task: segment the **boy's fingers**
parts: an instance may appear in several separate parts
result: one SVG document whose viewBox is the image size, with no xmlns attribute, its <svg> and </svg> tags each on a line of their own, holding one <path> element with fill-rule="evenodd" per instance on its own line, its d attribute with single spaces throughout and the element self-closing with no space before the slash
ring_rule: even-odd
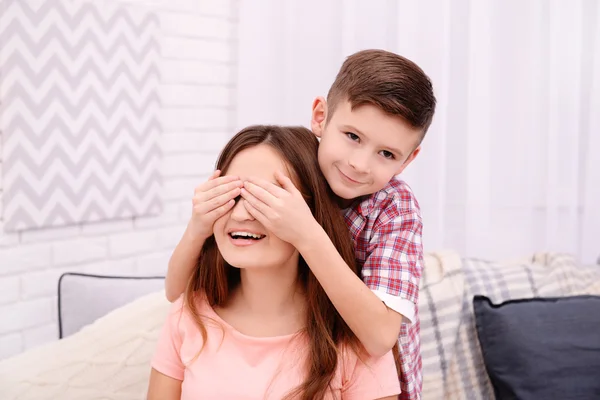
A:
<svg viewBox="0 0 600 400">
<path fill-rule="evenodd" d="M 275 175 L 276 180 L 280 183 L 283 189 L 291 193 L 294 192 L 298 191 L 297 189 L 289 177 L 285 176 L 282 172 L 276 170 Z"/>
<path fill-rule="evenodd" d="M 211 180 L 216 178 L 220 175 L 221 171 L 217 169 L 218 170 L 215 170 L 211 176 L 210 176 L 208 180 Z"/>
<path fill-rule="evenodd" d="M 210 199 L 203 199 L 199 196 L 195 197 L 193 201 L 194 205 L 194 213 L 200 215 L 204 215 L 209 213 L 225 204 L 230 200 L 232 200 L 239 196 L 240 196 L 240 188 L 233 188 L 233 189 L 220 195 L 214 197 Z"/>
<path fill-rule="evenodd" d="M 216 197 L 229 192 L 236 189 L 241 189 L 242 186 L 242 182 L 238 180 L 239 181 L 228 182 L 217 186 L 207 191 L 202 193 L 199 197 L 204 201 L 208 201 Z"/>
<path fill-rule="evenodd" d="M 230 175 L 226 176 L 218 177 L 212 180 L 206 182 L 208 189 L 227 183 L 235 181 L 239 181 L 241 179 L 237 176 Z"/>
<path fill-rule="evenodd" d="M 219 177 L 212 179 L 210 179 L 204 182 L 195 189 L 195 193 L 197 194 L 201 192 L 205 192 L 214 188 L 220 185 L 238 180 L 240 178 L 236 176 L 222 176 L 224 177 Z"/>
<path fill-rule="evenodd" d="M 235 205 L 235 201 L 232 199 L 227 202 L 219 207 L 207 213 L 207 215 L 212 221 L 216 221 L 216 220 L 224 215 Z"/>
<path fill-rule="evenodd" d="M 233 200 L 240 195 L 241 188 L 234 187 L 234 188 L 220 195 L 213 198 L 206 202 L 207 206 L 207 212 L 209 212 L 220 207 L 225 204 L 231 200 Z"/>
<path fill-rule="evenodd" d="M 244 184 L 246 187 L 246 183 L 256 185 L 254 186 L 263 189 L 274 196 L 279 198 L 284 195 L 285 195 L 286 191 L 282 188 L 266 180 L 258 178 L 248 178 Z"/>
<path fill-rule="evenodd" d="M 249 202 L 245 199 L 243 199 L 243 204 L 249 214 L 264 226 L 267 226 L 268 222 L 268 221 L 264 214 L 263 214 Z"/>
<path fill-rule="evenodd" d="M 251 194 L 251 195 L 267 205 L 271 205 L 274 197 L 277 197 L 262 187 L 258 185 L 251 182 L 244 182 L 244 190 Z"/>
<path fill-rule="evenodd" d="M 256 197 L 248 191 L 246 189 L 242 189 L 241 194 L 244 200 L 250 204 L 256 210 L 269 219 L 269 214 L 270 208 L 265 202 L 261 201 L 261 199 Z"/>
</svg>

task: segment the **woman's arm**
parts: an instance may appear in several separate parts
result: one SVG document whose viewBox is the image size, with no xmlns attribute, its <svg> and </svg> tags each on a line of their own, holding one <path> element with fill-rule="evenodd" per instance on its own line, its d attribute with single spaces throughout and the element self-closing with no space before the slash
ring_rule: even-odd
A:
<svg viewBox="0 0 600 400">
<path fill-rule="evenodd" d="M 152 368 L 150 376 L 147 400 L 180 400 L 181 396 L 181 387 L 182 381 L 170 377 L 163 374 Z"/>
</svg>

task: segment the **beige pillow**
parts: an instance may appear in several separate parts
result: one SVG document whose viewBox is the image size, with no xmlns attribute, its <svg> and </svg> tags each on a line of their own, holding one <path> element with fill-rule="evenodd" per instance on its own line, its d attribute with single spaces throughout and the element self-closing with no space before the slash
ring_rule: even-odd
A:
<svg viewBox="0 0 600 400">
<path fill-rule="evenodd" d="M 155 349 L 155 344 L 170 307 L 163 290 L 140 298 L 129 304 L 110 313 L 73 335 L 59 341 L 51 343 L 5 360 L 0 361 L 0 386 L 3 400 L 17 399 L 22 400 L 57 400 L 107 399 L 114 400 L 145 399 L 150 371 L 150 361 Z"/>
</svg>

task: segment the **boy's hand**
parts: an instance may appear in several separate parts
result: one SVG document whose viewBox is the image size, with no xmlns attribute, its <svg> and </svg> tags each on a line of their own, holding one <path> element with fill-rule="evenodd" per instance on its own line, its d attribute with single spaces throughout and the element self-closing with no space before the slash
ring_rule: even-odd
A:
<svg viewBox="0 0 600 400">
<path fill-rule="evenodd" d="M 188 232 L 195 238 L 200 238 L 204 240 L 213 234 L 213 226 L 215 221 L 226 213 L 234 206 L 236 197 L 240 195 L 241 188 L 243 184 L 239 177 L 231 176 L 219 177 L 221 171 L 217 170 L 213 174 L 207 181 L 195 188 L 193 200 L 192 216 L 188 224 Z"/>
<path fill-rule="evenodd" d="M 280 187 L 263 179 L 249 178 L 245 181 L 241 194 L 244 199 L 244 205 L 249 213 L 267 229 L 281 239 L 297 247 L 300 240 L 307 235 L 315 222 L 313 215 L 302 195 L 289 178 L 277 171 L 275 177 L 282 187 Z"/>
</svg>

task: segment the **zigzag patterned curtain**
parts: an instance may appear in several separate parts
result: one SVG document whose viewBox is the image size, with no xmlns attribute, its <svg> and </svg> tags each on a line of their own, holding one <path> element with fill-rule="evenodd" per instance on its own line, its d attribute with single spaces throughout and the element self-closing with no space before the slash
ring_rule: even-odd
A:
<svg viewBox="0 0 600 400">
<path fill-rule="evenodd" d="M 61 0 L 0 0 L 0 121 L 4 228 L 11 231 L 160 213 L 159 139 L 160 129 L 158 114 L 160 104 L 157 91 L 159 82 L 158 62 L 160 54 L 156 35 L 159 19 L 153 14 L 130 10 L 116 4 Z"/>
</svg>

